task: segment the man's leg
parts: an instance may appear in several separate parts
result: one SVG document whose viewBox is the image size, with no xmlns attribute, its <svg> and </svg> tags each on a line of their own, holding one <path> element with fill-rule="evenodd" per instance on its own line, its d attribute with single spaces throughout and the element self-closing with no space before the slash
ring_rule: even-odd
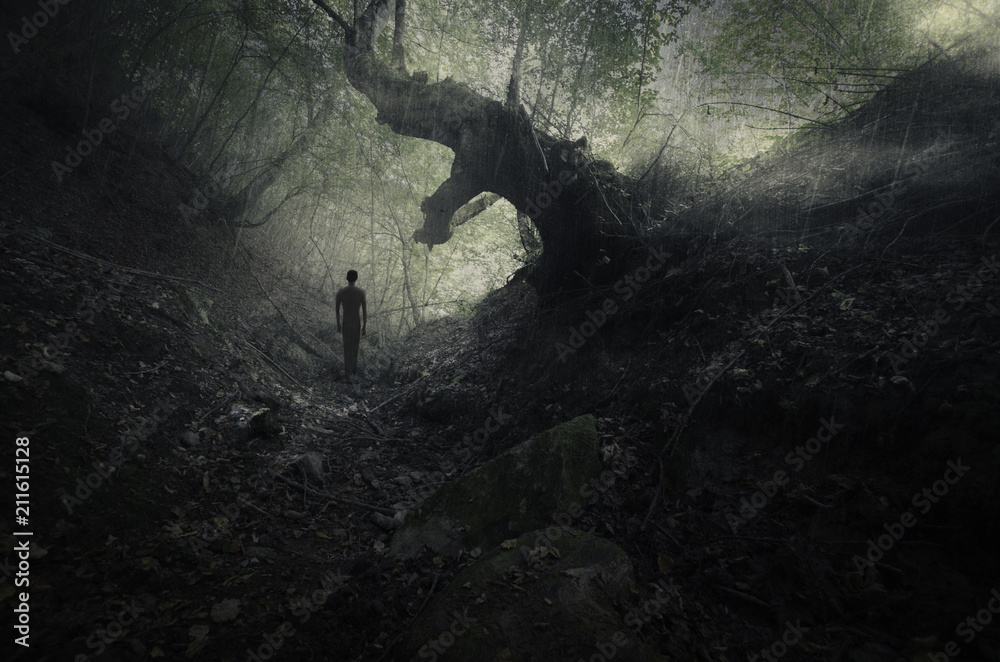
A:
<svg viewBox="0 0 1000 662">
<path fill-rule="evenodd" d="M 360 328 L 352 328 L 352 326 L 345 325 L 343 334 L 345 365 L 345 372 L 349 382 L 356 375 L 357 369 L 357 360 L 360 342 Z"/>
</svg>

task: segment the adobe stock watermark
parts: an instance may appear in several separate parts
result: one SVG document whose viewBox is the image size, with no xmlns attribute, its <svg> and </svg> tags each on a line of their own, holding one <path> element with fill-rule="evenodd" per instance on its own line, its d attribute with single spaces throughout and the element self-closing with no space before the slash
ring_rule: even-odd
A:
<svg viewBox="0 0 1000 662">
<path fill-rule="evenodd" d="M 636 633 L 659 613 L 661 608 L 670 602 L 672 595 L 676 595 L 676 588 L 664 579 L 662 577 L 657 583 L 653 597 L 646 600 L 640 608 L 631 608 L 624 618 L 624 623 Z"/>
<path fill-rule="evenodd" d="M 119 640 L 125 633 L 125 628 L 135 622 L 139 613 L 145 610 L 137 606 L 136 599 L 132 598 L 131 605 L 126 605 L 105 627 L 99 628 L 92 632 L 85 642 L 88 649 L 96 649 L 93 653 L 87 654 L 79 653 L 74 658 L 74 662 L 85 662 L 104 653 L 107 646 Z"/>
<path fill-rule="evenodd" d="M 942 141 L 933 145 L 925 151 L 909 161 L 902 170 L 902 178 L 893 182 L 888 190 L 877 195 L 875 200 L 869 203 L 866 208 L 858 207 L 855 222 L 846 224 L 842 238 L 847 244 L 856 244 L 860 237 L 874 230 L 879 220 L 888 214 L 897 202 L 910 193 L 908 181 L 926 173 L 931 166 L 926 161 L 951 147 L 956 141 L 939 128 L 938 135 Z"/>
<path fill-rule="evenodd" d="M 551 514 L 555 525 L 546 528 L 535 537 L 533 547 L 522 545 L 521 550 L 522 556 L 530 565 L 533 551 L 540 547 L 548 547 L 562 536 L 563 529 L 567 529 L 584 514 L 584 508 L 580 502 L 574 501 L 569 505 L 565 511 Z M 579 487 L 578 495 L 587 500 L 587 505 L 593 505 L 597 500 L 597 487 L 599 483 L 596 479 L 591 479 Z"/>
<path fill-rule="evenodd" d="M 110 463 L 107 467 L 95 461 L 91 465 L 94 470 L 86 475 L 77 478 L 72 492 L 68 489 L 62 489 L 60 500 L 66 509 L 68 514 L 73 514 L 74 509 L 80 506 L 87 500 L 112 476 L 115 471 L 114 467 L 120 467 L 124 460 L 124 456 L 120 448 L 111 451 Z M 144 441 L 157 431 L 159 426 L 175 408 L 168 400 L 160 399 L 148 418 L 142 417 L 136 419 L 140 427 L 134 431 L 121 435 L 121 446 L 134 446 Z"/>
<path fill-rule="evenodd" d="M 778 493 L 780 488 L 789 484 L 789 475 L 783 470 L 775 470 L 770 481 L 757 482 L 758 490 L 748 498 L 745 496 L 740 499 L 739 515 L 727 512 L 726 519 L 734 533 L 767 506 Z M 797 446 L 785 456 L 785 462 L 796 472 L 801 471 L 809 460 L 816 456 L 833 437 L 846 426 L 836 423 L 832 414 L 829 421 L 823 418 L 820 419 L 820 425 L 814 435 L 801 445 Z"/>
<path fill-rule="evenodd" d="M 61 6 L 67 5 L 72 0 L 41 0 L 37 3 L 40 10 L 31 15 L 30 19 L 26 16 L 22 17 L 21 28 L 18 34 L 12 31 L 8 32 L 8 39 L 14 53 L 19 54 L 20 48 L 40 33 L 59 12 Z"/>
<path fill-rule="evenodd" d="M 438 655 L 442 654 L 456 642 L 458 638 L 465 634 L 470 628 L 473 621 L 468 615 L 468 608 L 466 607 L 461 615 L 457 610 L 452 612 L 454 618 L 448 627 L 436 637 L 430 640 L 421 647 L 418 652 L 418 658 L 436 660 Z"/>
<path fill-rule="evenodd" d="M 697 376 L 693 387 L 686 383 L 682 386 L 682 391 L 691 409 L 695 406 L 709 389 L 716 379 L 720 377 L 725 368 L 715 366 L 714 368 L 711 364 Z M 744 353 L 741 348 L 739 354 Z"/>
<path fill-rule="evenodd" d="M 61 333 L 49 335 L 45 344 L 38 350 L 34 350 L 29 357 L 19 360 L 16 366 L 19 376 L 29 379 L 37 375 L 41 370 L 52 367 L 52 362 L 59 357 L 61 352 L 67 351 L 80 336 L 82 332 L 80 324 L 94 324 L 94 318 L 109 305 L 119 299 L 124 287 L 132 282 L 133 276 L 127 276 L 123 283 L 111 283 L 104 289 L 95 294 L 90 301 L 80 301 L 75 312 L 75 321 L 66 322 Z M 92 292 L 92 288 L 86 287 Z"/>
<path fill-rule="evenodd" d="M 904 511 L 896 522 L 883 524 L 886 533 L 869 539 L 865 559 L 856 554 L 852 559 L 858 572 L 863 576 L 866 567 L 873 568 L 905 535 L 908 529 L 913 527 L 917 522 L 916 517 L 909 511 Z M 942 478 L 935 481 L 930 487 L 926 487 L 912 497 L 911 504 L 920 510 L 920 514 L 925 515 L 930 511 L 933 505 L 938 503 L 963 476 L 972 468 L 962 464 L 961 457 L 956 460 L 949 460 Z"/>
<path fill-rule="evenodd" d="M 484 421 L 482 426 L 478 428 L 471 435 L 464 435 L 462 440 L 453 445 L 452 451 L 458 454 L 462 463 L 471 461 L 474 453 L 480 453 L 490 436 L 500 430 L 513 417 L 504 413 L 502 407 L 492 408 L 488 411 L 489 415 Z"/>
<path fill-rule="evenodd" d="M 274 656 L 284 644 L 286 640 L 294 635 L 297 631 L 290 621 L 285 620 L 272 632 L 263 634 L 264 642 L 254 650 L 246 648 L 247 662 L 265 662 Z M 310 596 L 302 598 L 299 605 L 292 610 L 292 615 L 298 619 L 300 626 L 308 622 L 313 614 L 323 608 L 333 591 L 325 588 L 320 588 L 313 591 Z M 340 574 L 339 568 L 336 574 L 329 572 L 322 579 L 327 583 L 332 583 L 341 588 L 349 576 Z"/>
<path fill-rule="evenodd" d="M 231 168 L 227 167 L 213 174 L 208 182 L 203 186 L 195 189 L 189 204 L 179 203 L 178 210 L 185 221 L 190 221 L 208 207 L 209 202 L 219 196 L 228 185 L 232 177 Z"/>
<path fill-rule="evenodd" d="M 994 614 L 1000 615 L 1000 590 L 994 588 L 991 592 L 991 598 L 983 609 L 978 610 L 975 615 L 968 617 L 955 628 L 956 634 L 964 643 L 970 644 L 983 629 L 991 624 L 994 618 Z M 944 645 L 943 652 L 929 652 L 928 659 L 932 662 L 947 662 L 961 653 L 961 647 L 952 639 Z"/>
<path fill-rule="evenodd" d="M 951 315 L 942 307 L 938 307 L 929 318 L 920 321 L 917 326 L 918 330 L 911 339 L 905 339 L 900 343 L 899 354 L 888 350 L 884 355 L 896 373 L 910 360 L 916 357 L 919 349 L 925 347 L 932 338 L 939 333 L 942 327 L 951 321 Z M 961 311 L 967 303 L 971 301 L 987 281 L 998 273 L 998 266 L 995 255 L 987 259 L 984 255 L 981 259 L 982 265 L 976 273 L 971 275 L 965 284 L 954 287 L 946 296 L 946 302 L 954 307 L 954 313 Z M 992 316 L 1000 314 L 997 308 L 987 303 L 987 309 Z"/>
<path fill-rule="evenodd" d="M 623 649 L 629 647 L 631 643 L 626 635 L 619 631 L 615 631 L 608 640 L 596 643 L 596 647 L 598 652 L 588 658 L 579 658 L 578 662 L 606 662 L 615 658 L 619 648 Z"/>
<path fill-rule="evenodd" d="M 565 363 L 566 358 L 574 354 L 613 316 L 620 310 L 618 301 L 606 298 L 601 308 L 587 311 L 585 320 L 575 327 L 570 327 L 570 332 L 566 343 L 556 341 L 554 348 L 560 361 Z M 630 300 L 666 263 L 666 259 L 672 254 L 663 251 L 661 247 L 651 247 L 645 264 L 635 269 L 632 274 L 627 275 L 615 283 L 613 290 L 622 302 Z"/>
<path fill-rule="evenodd" d="M 560 197 L 567 187 L 578 179 L 577 173 L 563 168 L 554 179 L 543 185 L 533 200 L 529 197 L 525 198 L 526 203 L 525 212 L 531 220 L 537 220 L 543 211 L 549 207 Z M 577 168 L 581 167 L 586 162 L 583 154 L 578 151 L 574 150 L 568 156 L 570 164 Z"/>
<path fill-rule="evenodd" d="M 790 621 L 785 621 L 786 628 L 779 639 L 775 641 L 767 648 L 761 649 L 759 653 L 748 653 L 747 658 L 749 662 L 756 662 L 761 659 L 767 662 L 773 662 L 785 656 L 791 648 L 802 641 L 803 635 L 800 629 L 797 625 L 793 625 Z"/>
<path fill-rule="evenodd" d="M 52 160 L 51 166 L 58 184 L 63 181 L 64 175 L 69 174 L 77 167 L 102 144 L 106 136 L 114 132 L 145 100 L 149 92 L 156 88 L 163 76 L 162 71 L 154 74 L 110 104 L 111 116 L 107 116 L 99 121 L 96 128 L 82 130 L 83 139 L 74 146 L 68 144 L 65 149 L 67 153 L 62 161 Z"/>
<path fill-rule="evenodd" d="M 552 513 L 552 518 L 557 526 L 550 526 L 537 534 L 532 547 L 523 544 L 519 551 L 526 564 L 530 567 L 540 547 L 549 547 L 563 535 L 563 529 L 570 527 L 574 521 L 584 514 L 583 504 L 575 500 L 565 511 Z M 475 619 L 469 618 L 467 606 L 461 614 L 456 610 L 452 612 L 453 619 L 448 628 L 422 645 L 418 652 L 418 658 L 436 660 L 438 656 L 443 654 L 462 636 L 468 632 L 471 624 Z M 596 503 L 598 480 L 592 479 L 579 487 L 578 494 L 590 504 Z M 518 566 L 514 564 L 510 566 L 511 571 Z"/>
<path fill-rule="evenodd" d="M 462 101 L 459 105 L 447 104 L 440 122 L 436 122 L 433 130 L 431 134 L 430 140 L 437 142 L 441 142 L 445 137 L 447 132 L 456 132 L 460 130 L 462 123 L 472 115 L 473 110 L 477 107 L 471 98 L 467 98 L 463 96 Z"/>
</svg>

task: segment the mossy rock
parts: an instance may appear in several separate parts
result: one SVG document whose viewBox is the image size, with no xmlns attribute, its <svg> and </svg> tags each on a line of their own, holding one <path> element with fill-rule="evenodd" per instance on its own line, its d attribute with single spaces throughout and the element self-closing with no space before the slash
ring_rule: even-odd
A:
<svg viewBox="0 0 1000 662">
<path fill-rule="evenodd" d="M 597 437 L 594 416 L 587 414 L 546 431 L 492 459 L 460 479 L 445 485 L 410 511 L 404 524 L 393 538 L 392 551 L 410 558 L 420 552 L 425 545 L 438 554 L 455 555 L 461 550 L 478 546 L 487 549 L 527 531 L 546 527 L 563 514 L 566 525 L 578 516 L 590 497 L 602 469 L 597 454 Z"/>
<path fill-rule="evenodd" d="M 617 662 L 652 661 L 664 659 L 637 641 L 623 620 L 622 609 L 635 587 L 630 561 L 622 548 L 597 536 L 567 527 L 525 533 L 506 549 L 496 548 L 459 573 L 444 591 L 429 603 L 395 650 L 396 660 L 437 658 L 440 662 L 476 660 L 503 660 L 511 662 L 613 659 Z"/>
</svg>

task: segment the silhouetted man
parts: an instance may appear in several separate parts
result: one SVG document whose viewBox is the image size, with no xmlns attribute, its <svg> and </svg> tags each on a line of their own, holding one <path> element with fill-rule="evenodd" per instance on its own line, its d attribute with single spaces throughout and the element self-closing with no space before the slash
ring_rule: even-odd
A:
<svg viewBox="0 0 1000 662">
<path fill-rule="evenodd" d="M 360 337 L 366 334 L 367 312 L 365 291 L 355 285 L 359 274 L 354 270 L 350 270 L 347 274 L 348 285 L 337 292 L 335 301 L 336 309 L 337 330 L 343 334 L 345 371 L 348 381 L 353 383 L 357 368 L 357 360 L 360 342 Z M 343 305 L 344 311 L 343 328 L 341 324 L 340 309 Z"/>
</svg>

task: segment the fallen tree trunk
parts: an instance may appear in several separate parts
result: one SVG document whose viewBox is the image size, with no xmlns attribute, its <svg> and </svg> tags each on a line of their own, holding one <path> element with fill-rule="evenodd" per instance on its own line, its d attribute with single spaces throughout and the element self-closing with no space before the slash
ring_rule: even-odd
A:
<svg viewBox="0 0 1000 662">
<path fill-rule="evenodd" d="M 399 23 L 402 10 L 390 0 L 372 0 L 351 26 L 322 0 L 313 0 L 345 30 L 344 63 L 349 82 L 377 108 L 377 121 L 390 127 L 397 134 L 434 141 L 452 149 L 455 155 L 450 175 L 421 205 L 425 223 L 412 236 L 429 247 L 449 241 L 454 227 L 469 217 L 455 214 L 483 192 L 501 196 L 532 220 L 542 241 L 542 254 L 531 280 L 548 292 L 560 286 L 608 280 L 600 277 L 604 271 L 609 279 L 629 250 L 638 244 L 633 217 L 636 207 L 631 200 L 630 181 L 619 174 L 609 162 L 593 160 L 584 137 L 576 141 L 559 140 L 536 128 L 523 106 L 489 99 L 450 78 L 429 84 L 426 75 L 407 75 L 400 54 L 403 27 Z M 392 17 L 396 17 L 393 63 L 382 62 L 375 56 L 373 45 Z"/>
</svg>

